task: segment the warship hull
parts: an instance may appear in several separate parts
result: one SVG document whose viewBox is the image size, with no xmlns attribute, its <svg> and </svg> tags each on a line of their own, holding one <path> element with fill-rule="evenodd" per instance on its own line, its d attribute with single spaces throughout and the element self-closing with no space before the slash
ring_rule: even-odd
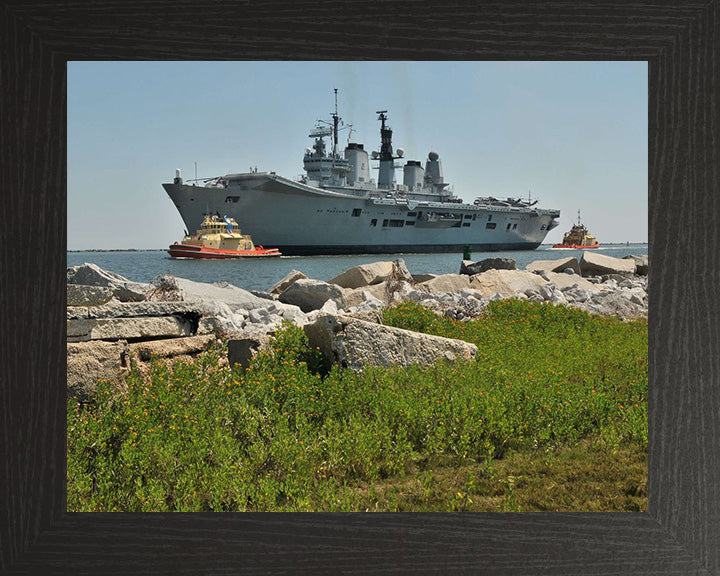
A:
<svg viewBox="0 0 720 576">
<path fill-rule="evenodd" d="M 233 217 L 245 233 L 264 244 L 276 247 L 285 255 L 358 254 L 450 252 L 461 252 L 465 246 L 476 251 L 532 250 L 538 247 L 551 229 L 557 226 L 559 211 L 522 207 L 479 205 L 404 198 L 394 194 L 378 194 L 376 190 L 353 188 L 322 188 L 285 178 L 271 172 L 226 175 L 222 185 L 196 186 L 178 182 L 162 184 L 189 231 L 198 228 L 205 214 L 216 213 Z"/>
</svg>

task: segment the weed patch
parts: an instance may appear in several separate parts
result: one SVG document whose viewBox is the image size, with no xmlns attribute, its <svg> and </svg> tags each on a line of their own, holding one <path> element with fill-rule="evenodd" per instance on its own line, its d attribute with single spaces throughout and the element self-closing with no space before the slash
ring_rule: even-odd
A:
<svg viewBox="0 0 720 576">
<path fill-rule="evenodd" d="M 436 510 L 596 509 L 584 498 L 583 479 L 558 476 L 557 501 L 528 496 L 527 488 L 535 482 L 536 466 L 557 471 L 564 468 L 557 461 L 574 453 L 582 475 L 605 474 L 609 468 L 601 464 L 632 454 L 634 458 L 647 452 L 647 322 L 606 319 L 573 309 L 504 299 L 490 304 L 485 317 L 465 323 L 444 319 L 417 305 L 405 304 L 385 311 L 385 324 L 466 340 L 479 346 L 476 361 L 401 369 L 368 368 L 361 374 L 336 367 L 322 375 L 319 351 L 310 349 L 302 330 L 287 324 L 276 336 L 272 349 L 255 357 L 246 372 L 221 365 L 222 348 L 209 351 L 196 361 L 167 367 L 155 362 L 147 378 L 133 371 L 120 391 L 101 381 L 89 405 L 68 400 L 68 509 L 73 511 Z M 615 487 L 620 495 L 608 509 L 644 509 L 646 498 L 646 471 Z M 510 473 L 504 469 L 508 462 L 519 463 Z M 594 458 L 578 458 L 584 452 Z"/>
</svg>

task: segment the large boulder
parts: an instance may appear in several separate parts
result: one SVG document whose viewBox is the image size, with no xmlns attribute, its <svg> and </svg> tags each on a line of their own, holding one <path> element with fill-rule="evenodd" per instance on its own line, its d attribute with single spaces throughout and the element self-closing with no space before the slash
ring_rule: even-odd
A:
<svg viewBox="0 0 720 576">
<path fill-rule="evenodd" d="M 391 278 L 395 267 L 393 262 L 383 261 L 359 265 L 352 268 L 329 280 L 328 282 L 345 288 L 357 288 L 380 283 Z"/>
<path fill-rule="evenodd" d="M 123 301 L 141 301 L 146 299 L 146 294 L 152 290 L 152 285 L 143 283 L 134 282 L 118 274 L 104 270 L 95 264 L 89 263 L 85 263 L 82 265 L 71 267 L 67 269 L 67 284 L 103 287 L 111 289 L 116 299 Z"/>
<path fill-rule="evenodd" d="M 231 310 L 236 311 L 240 309 L 248 310 L 256 308 L 262 308 L 268 306 L 268 300 L 251 294 L 250 292 L 225 282 L 205 283 L 197 282 L 181 278 L 176 278 L 176 281 L 183 294 L 184 301 L 193 303 L 221 302 L 228 305 Z"/>
<path fill-rule="evenodd" d="M 635 261 L 613 257 L 588 251 L 584 251 L 581 258 L 580 263 L 581 272 L 585 275 L 596 275 L 615 274 L 626 275 L 635 273 Z"/>
<path fill-rule="evenodd" d="M 470 279 L 467 275 L 455 274 L 444 274 L 421 283 L 420 286 L 431 293 L 450 292 L 459 292 L 462 290 L 470 287 Z"/>
<path fill-rule="evenodd" d="M 75 344 L 71 343 L 67 344 L 67 396 L 83 400 L 89 398 L 95 391 L 98 380 L 102 379 L 119 383 L 130 368 L 127 356 L 127 342 L 86 342 Z"/>
<path fill-rule="evenodd" d="M 553 260 L 536 260 L 526 266 L 526 270 L 533 272 L 562 272 L 566 269 L 570 268 L 577 274 L 581 273 L 580 266 L 577 257 L 569 257 Z"/>
<path fill-rule="evenodd" d="M 67 309 L 67 319 L 92 318 L 113 318 L 170 316 L 175 315 L 198 319 L 203 313 L 203 309 L 198 303 L 176 302 L 158 302 L 154 301 L 134 302 L 125 302 L 111 301 L 103 305 L 88 307 L 72 307 Z"/>
<path fill-rule="evenodd" d="M 326 301 L 331 299 L 335 301 L 339 308 L 344 309 L 346 305 L 343 290 L 340 286 L 316 280 L 308 279 L 300 279 L 293 283 L 292 285 L 279 295 L 280 302 L 296 305 L 305 313 L 315 310 L 320 309 Z"/>
<path fill-rule="evenodd" d="M 81 285 L 73 284 L 67 284 L 67 306 L 98 306 L 106 303 L 113 298 L 113 290 L 107 287 Z"/>
<path fill-rule="evenodd" d="M 193 335 L 196 328 L 190 320 L 173 316 L 157 317 L 106 318 L 96 319 L 80 319 L 67 321 L 67 342 L 82 342 L 92 340 L 133 340 L 177 337 Z"/>
<path fill-rule="evenodd" d="M 308 277 L 303 273 L 297 270 L 293 269 L 284 277 L 270 288 L 268 291 L 271 294 L 278 295 L 288 288 L 292 284 L 296 281 L 300 279 L 307 279 Z"/>
<path fill-rule="evenodd" d="M 67 396 L 85 400 L 92 396 L 96 389 L 98 381 L 102 379 L 119 384 L 129 372 L 131 365 L 137 367 L 142 374 L 147 374 L 149 367 L 146 362 L 154 358 L 168 361 L 186 359 L 191 359 L 211 347 L 216 340 L 214 334 L 204 336 L 195 336 L 129 344 L 123 340 L 114 342 L 92 341 L 67 344 Z"/>
<path fill-rule="evenodd" d="M 415 364 L 429 365 L 441 360 L 472 360 L 477 352 L 477 346 L 458 340 L 445 338 L 382 325 L 345 316 L 324 315 L 318 318 L 315 322 L 304 327 L 311 347 L 319 347 L 327 368 L 334 363 L 356 370 L 361 370 L 367 365 L 386 367 L 395 366 L 409 366 Z"/>
<path fill-rule="evenodd" d="M 196 355 L 211 348 L 216 341 L 216 337 L 211 334 L 206 335 L 198 335 L 181 338 L 175 338 L 127 344 L 127 349 L 130 357 L 140 361 L 150 361 L 153 357 L 162 358 L 171 358 L 181 356 L 189 356 Z"/>
<path fill-rule="evenodd" d="M 471 276 L 477 274 L 479 274 L 491 269 L 516 270 L 516 264 L 515 260 L 508 258 L 488 258 L 477 262 L 475 262 L 468 260 L 463 260 L 461 264 L 460 273 Z"/>
<path fill-rule="evenodd" d="M 642 254 L 640 255 L 629 255 L 624 257 L 623 259 L 632 260 L 634 261 L 636 266 L 635 273 L 639 275 L 647 276 L 649 269 L 649 263 L 648 254 Z"/>
<path fill-rule="evenodd" d="M 479 291 L 483 297 L 488 298 L 498 294 L 502 297 L 512 297 L 518 294 L 527 292 L 529 290 L 534 291 L 538 291 L 547 281 L 539 275 L 526 271 L 516 270 L 502 270 L 492 269 L 482 273 L 472 276 L 469 287 Z"/>
</svg>

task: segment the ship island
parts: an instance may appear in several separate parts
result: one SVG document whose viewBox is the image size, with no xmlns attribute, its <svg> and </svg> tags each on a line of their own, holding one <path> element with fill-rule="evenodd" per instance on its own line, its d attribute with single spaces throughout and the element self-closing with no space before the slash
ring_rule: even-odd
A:
<svg viewBox="0 0 720 576">
<path fill-rule="evenodd" d="M 531 198 L 480 196 L 467 203 L 456 195 L 445 180 L 439 154 L 433 150 L 428 153 L 424 166 L 417 160 L 404 160 L 403 148 L 393 149 L 387 110 L 377 111 L 380 128 L 380 148 L 369 153 L 362 143 L 348 141 L 341 155 L 338 132 L 346 127 L 338 113 L 336 88 L 335 109 L 328 121 L 319 120 L 309 135 L 313 142 L 305 151 L 303 159 L 304 175 L 292 180 L 271 171 L 238 173 L 184 182 L 180 170 L 176 170 L 173 182 L 162 184 L 189 231 L 198 229 L 209 213 L 222 214 L 234 219 L 245 232 L 264 244 L 276 247 L 285 255 L 369 254 L 485 251 L 533 250 L 541 244 L 550 230 L 558 226 L 559 210 L 539 208 Z M 377 163 L 377 180 L 371 177 L 371 163 Z M 396 172 L 402 169 L 402 183 L 396 182 Z"/>
</svg>

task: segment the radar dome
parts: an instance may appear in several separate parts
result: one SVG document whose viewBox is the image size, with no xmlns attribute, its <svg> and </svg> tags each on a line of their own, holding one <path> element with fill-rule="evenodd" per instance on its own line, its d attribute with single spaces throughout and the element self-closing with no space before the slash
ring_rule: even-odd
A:
<svg viewBox="0 0 720 576">
<path fill-rule="evenodd" d="M 377 159 L 379 155 L 379 152 L 377 150 L 373 150 L 371 154 L 372 158 L 373 159 Z"/>
<path fill-rule="evenodd" d="M 428 155 L 428 159 L 432 161 L 435 161 L 439 159 L 439 156 L 437 152 L 433 151 L 430 151 Z"/>
<path fill-rule="evenodd" d="M 402 158 L 404 154 L 404 149 L 402 148 L 397 148 L 397 153 L 398 157 Z"/>
<path fill-rule="evenodd" d="M 311 153 L 311 148 L 307 147 L 305 150 L 306 155 L 310 155 Z"/>
</svg>

